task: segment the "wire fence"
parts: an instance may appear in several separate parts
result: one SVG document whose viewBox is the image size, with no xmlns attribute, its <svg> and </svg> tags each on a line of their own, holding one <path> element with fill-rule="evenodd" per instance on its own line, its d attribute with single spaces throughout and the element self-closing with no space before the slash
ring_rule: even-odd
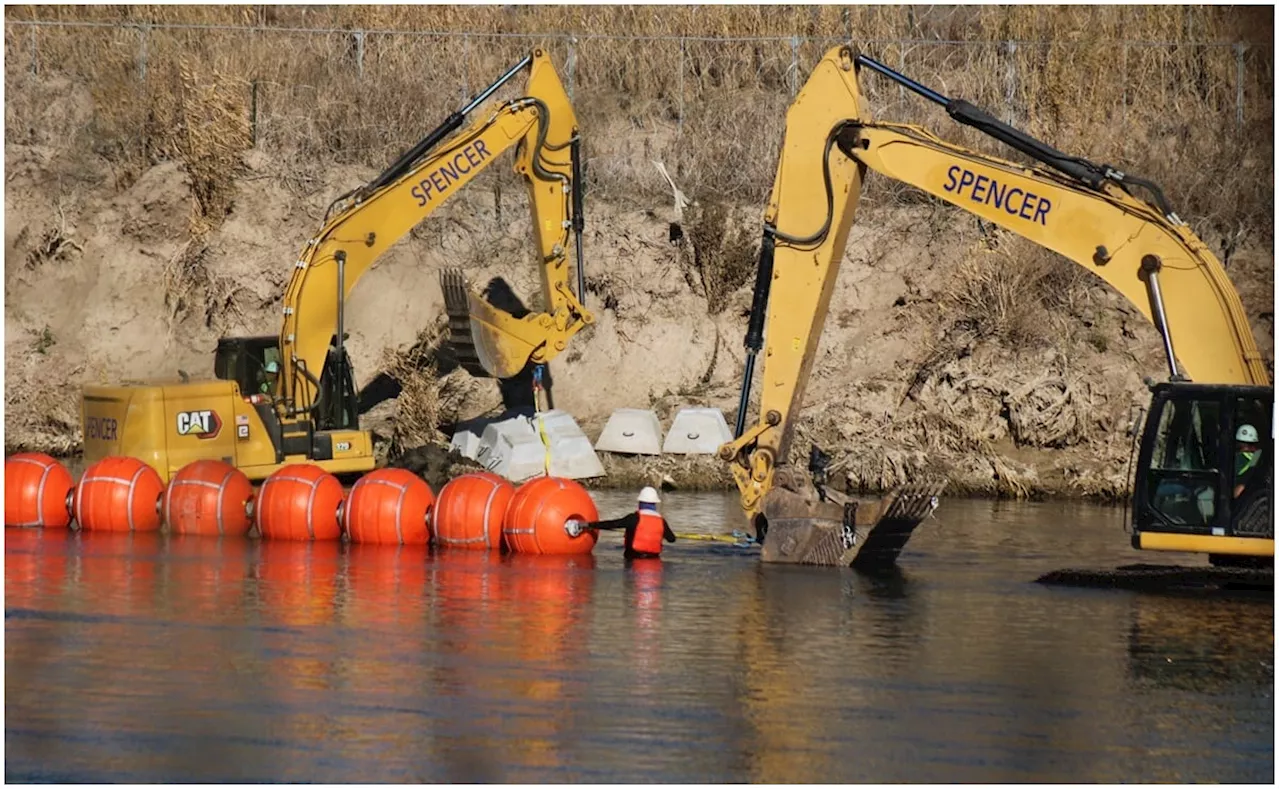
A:
<svg viewBox="0 0 1280 789">
<path fill-rule="evenodd" d="M 910 38 L 627 36 L 211 25 L 6 20 L 6 139 L 15 142 L 65 141 L 87 133 L 98 148 L 158 150 L 160 106 L 177 91 L 189 102 L 205 87 L 217 85 L 220 104 L 241 115 L 252 145 L 307 161 L 351 161 L 382 167 L 533 47 L 550 51 L 579 113 L 592 189 L 664 191 L 666 183 L 650 162 L 659 161 L 693 190 L 758 201 L 771 183 L 787 106 L 825 50 L 844 42 L 948 96 L 964 98 L 1064 150 L 1146 171 L 1207 210 L 1231 210 L 1203 196 L 1206 166 L 1255 162 L 1260 179 L 1269 183 L 1272 165 L 1273 47 L 1259 44 L 1144 40 L 954 40 Z M 876 117 L 926 125 L 957 143 L 1009 157 L 976 132 L 951 124 L 940 110 L 893 83 L 866 74 L 861 82 Z M 68 82 L 86 97 L 77 102 L 57 98 Z"/>
</svg>

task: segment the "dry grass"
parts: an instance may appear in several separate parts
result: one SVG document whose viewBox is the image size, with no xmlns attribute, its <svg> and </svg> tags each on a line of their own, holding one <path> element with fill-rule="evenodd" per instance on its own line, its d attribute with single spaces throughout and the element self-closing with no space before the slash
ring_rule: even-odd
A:
<svg viewBox="0 0 1280 789">
<path fill-rule="evenodd" d="M 1014 366 L 1000 379 L 970 371 L 987 367 L 985 363 L 962 362 L 953 355 L 931 366 L 912 404 L 894 410 L 877 408 L 873 390 L 860 386 L 848 394 L 848 401 L 812 406 L 800 417 L 788 463 L 794 468 L 805 468 L 810 445 L 815 444 L 832 454 L 831 479 L 844 478 L 849 492 L 874 495 L 925 477 L 945 478 L 951 494 L 1020 498 L 1048 495 L 1096 495 L 1115 486 L 1103 472 L 1125 458 L 1113 456 L 1110 440 L 1097 447 L 1089 446 L 1091 437 L 1113 437 L 1116 430 L 1092 386 L 1058 354 L 1046 370 L 1032 363 Z M 1053 448 L 1078 453 L 1065 467 L 1081 471 L 1075 478 L 1040 478 L 1035 469 L 1018 459 L 1023 449 Z M 1108 458 L 1094 470 L 1083 458 Z"/>
<path fill-rule="evenodd" d="M 407 451 L 429 445 L 447 446 L 447 441 L 438 429 L 441 419 L 441 385 L 436 373 L 436 363 L 430 356 L 430 343 L 418 342 L 406 350 L 388 350 L 384 352 L 382 370 L 400 384 L 401 390 L 397 398 L 387 450 L 388 458 L 394 460 Z"/>
<path fill-rule="evenodd" d="M 1269 8 L 1189 7 L 639 7 L 613 6 L 518 7 L 17 6 L 6 17 L 262 26 L 245 31 L 6 26 L 7 141 L 75 142 L 134 168 L 167 157 L 186 157 L 206 211 L 216 214 L 224 199 L 219 187 L 237 148 L 248 146 L 250 124 L 258 145 L 300 166 L 351 161 L 381 168 L 532 46 L 548 46 L 573 94 L 584 134 L 590 190 L 638 199 L 659 199 L 667 187 L 648 161 L 661 158 L 686 190 L 758 206 L 772 181 L 787 103 L 827 46 L 849 39 L 868 54 L 949 95 L 967 98 L 1064 150 L 1153 178 L 1163 185 L 1176 209 L 1188 220 L 1230 231 L 1246 226 L 1269 228 L 1272 214 L 1273 14 Z M 870 74 L 863 83 L 877 118 L 923 123 L 948 139 L 1013 159 L 1019 156 L 977 132 L 954 124 L 936 107 Z M 49 112 L 43 82 L 65 77 L 93 93 L 93 115 Z M 875 176 L 867 184 L 867 201 L 920 200 L 919 195 Z M 692 36 L 683 41 L 585 37 L 572 46 L 556 35 Z M 285 27 L 338 28 L 364 32 L 299 33 Z M 1238 73 L 1233 41 L 1251 42 Z M 700 38 L 770 36 L 778 40 L 704 40 Z M 1244 95 L 1243 118 L 1236 120 L 1237 94 Z M 510 172 L 490 172 L 485 177 L 510 181 Z"/>
<path fill-rule="evenodd" d="M 78 398 L 65 381 L 75 380 L 83 371 L 83 366 L 67 371 L 54 368 L 55 362 L 41 356 L 31 355 L 15 364 L 11 359 L 6 370 L 4 393 L 5 409 L 5 455 L 29 451 L 46 453 L 56 457 L 66 457 L 82 450 L 82 439 Z M 32 343 L 37 348 L 43 344 L 53 344 L 47 328 Z M 56 379 L 65 383 L 51 385 Z"/>
<path fill-rule="evenodd" d="M 728 204 L 713 198 L 695 200 L 685 224 L 689 253 L 682 258 L 688 268 L 686 275 L 693 289 L 707 298 L 709 314 L 714 315 L 724 310 L 728 297 L 752 278 L 756 268 L 757 247 L 753 243 L 755 227 L 740 221 Z"/>
<path fill-rule="evenodd" d="M 655 488 L 694 491 L 736 489 L 729 465 L 712 455 L 678 456 L 671 455 L 651 456 L 624 456 L 601 452 L 599 458 L 606 476 L 583 481 L 589 487 L 600 489 L 638 489 L 647 485 Z"/>
<path fill-rule="evenodd" d="M 203 243 L 208 231 L 206 225 L 204 230 L 195 231 L 178 249 L 166 263 L 162 273 L 162 284 L 170 329 L 184 318 L 193 317 L 208 327 L 220 330 L 236 325 L 243 325 L 246 317 L 234 298 L 243 288 L 235 279 L 212 271 L 207 263 L 208 247 Z"/>
</svg>

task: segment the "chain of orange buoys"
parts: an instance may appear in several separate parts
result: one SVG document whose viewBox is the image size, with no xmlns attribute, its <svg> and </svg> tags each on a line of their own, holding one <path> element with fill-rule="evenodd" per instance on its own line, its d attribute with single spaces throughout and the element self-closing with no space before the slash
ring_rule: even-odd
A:
<svg viewBox="0 0 1280 789">
<path fill-rule="evenodd" d="M 256 491 L 245 474 L 225 461 L 202 459 L 181 468 L 166 486 L 154 468 L 134 457 L 105 457 L 86 468 L 78 483 L 58 460 L 41 453 L 22 453 L 5 459 L 5 526 L 81 529 L 88 531 L 159 531 L 165 524 L 172 533 L 217 536 L 246 536 L 255 527 L 263 540 L 338 540 L 344 536 L 354 543 L 435 544 L 447 547 L 535 554 L 583 554 L 592 552 L 599 536 L 594 528 L 570 533 L 565 524 L 600 519 L 593 499 L 583 486 L 573 480 L 549 476 L 537 477 L 517 486 L 500 476 L 483 470 L 449 480 L 436 496 L 426 481 L 406 469 L 382 468 L 361 476 L 348 492 L 334 475 L 311 463 L 285 465 L 269 476 Z"/>
</svg>

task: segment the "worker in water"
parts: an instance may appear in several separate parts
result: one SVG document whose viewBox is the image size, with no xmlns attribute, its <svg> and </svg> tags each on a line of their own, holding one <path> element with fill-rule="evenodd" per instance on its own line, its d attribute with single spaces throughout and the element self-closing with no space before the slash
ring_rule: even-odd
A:
<svg viewBox="0 0 1280 789">
<path fill-rule="evenodd" d="M 647 486 L 639 493 L 636 511 L 616 519 L 590 522 L 571 521 L 565 525 L 570 536 L 576 536 L 587 529 L 611 530 L 624 529 L 624 556 L 629 559 L 636 558 L 660 558 L 663 541 L 675 543 L 676 538 L 669 525 L 658 509 L 660 501 L 657 491 L 652 487 Z"/>
<path fill-rule="evenodd" d="M 1242 424 L 1236 432 L 1237 449 L 1234 466 L 1236 483 L 1232 497 L 1239 497 L 1244 490 L 1246 478 L 1257 466 L 1260 456 L 1257 429 L 1249 424 Z"/>
</svg>

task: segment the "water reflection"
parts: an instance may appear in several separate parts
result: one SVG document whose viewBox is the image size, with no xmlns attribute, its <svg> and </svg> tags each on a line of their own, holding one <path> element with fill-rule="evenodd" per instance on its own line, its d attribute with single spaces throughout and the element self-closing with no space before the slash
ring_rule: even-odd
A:
<svg viewBox="0 0 1280 789">
<path fill-rule="evenodd" d="M 1228 607 L 1209 604 L 1205 601 L 1176 595 L 1148 595 L 1134 597 L 1128 635 L 1128 672 L 1136 686 L 1196 692 L 1209 689 L 1216 693 L 1245 692 L 1272 681 L 1274 649 L 1274 611 L 1270 600 L 1241 595 L 1250 602 Z"/>
<path fill-rule="evenodd" d="M 755 552 L 717 543 L 679 541 L 656 560 L 623 561 L 620 535 L 606 534 L 591 557 L 534 557 L 423 548 L 6 530 L 6 778 L 86 781 L 573 782 L 1267 781 L 1272 773 L 1273 608 L 1270 599 L 1039 587 L 1033 579 L 1055 567 L 1133 563 L 1110 509 L 950 501 L 910 544 L 897 574 L 872 578 L 841 570 L 760 565 Z M 678 532 L 723 531 L 737 513 L 732 496 L 670 496 L 663 507 Z M 603 518 L 627 512 L 635 500 L 627 493 L 598 496 Z"/>
</svg>

